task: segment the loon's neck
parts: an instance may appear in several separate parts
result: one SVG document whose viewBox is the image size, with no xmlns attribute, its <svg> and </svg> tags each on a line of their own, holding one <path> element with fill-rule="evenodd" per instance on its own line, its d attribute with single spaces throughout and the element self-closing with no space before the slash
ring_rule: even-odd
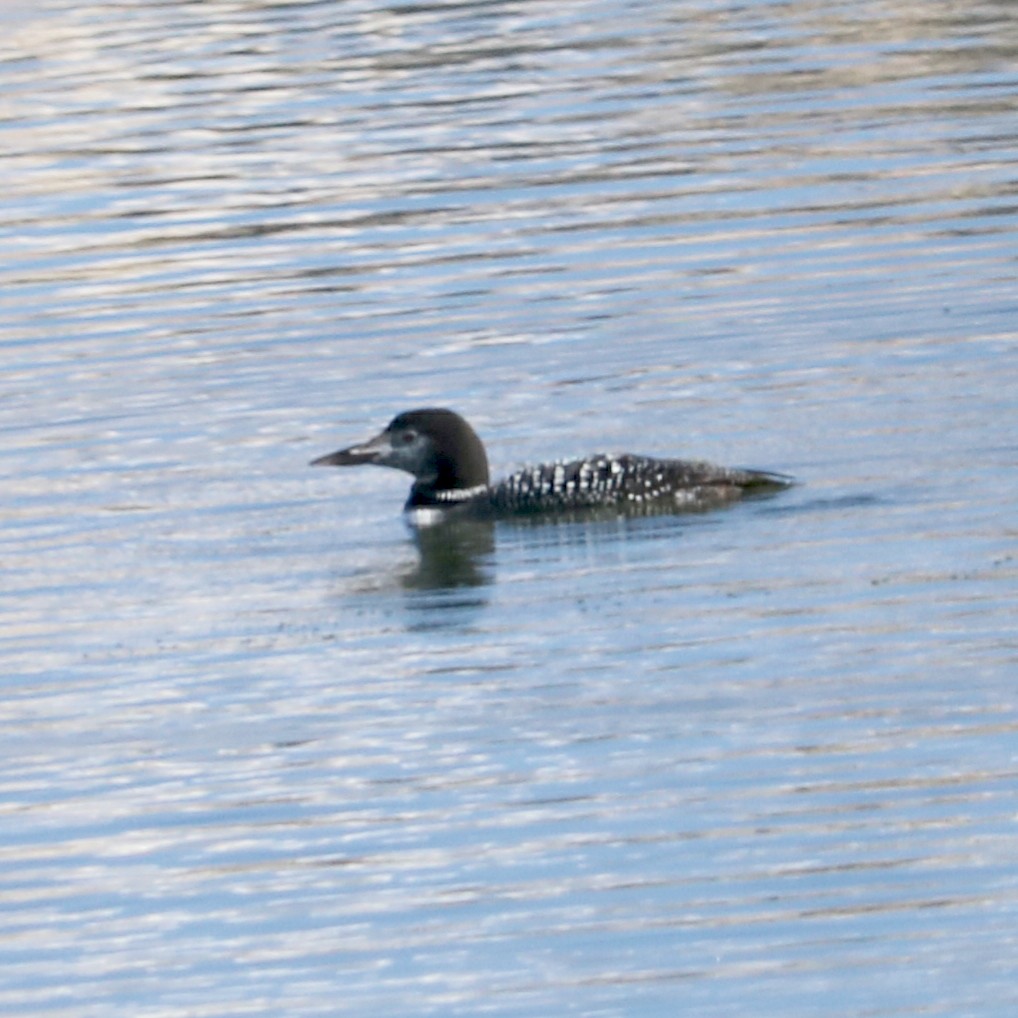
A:
<svg viewBox="0 0 1018 1018">
<path fill-rule="evenodd" d="M 432 482 L 417 481 L 412 487 L 404 509 L 430 508 L 449 509 L 474 502 L 487 495 L 490 490 L 488 484 L 479 484 L 468 487 L 438 487 Z"/>
</svg>

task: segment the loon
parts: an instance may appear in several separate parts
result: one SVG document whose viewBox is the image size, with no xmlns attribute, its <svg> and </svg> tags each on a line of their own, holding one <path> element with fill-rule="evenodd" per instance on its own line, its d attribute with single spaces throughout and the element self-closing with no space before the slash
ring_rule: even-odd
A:
<svg viewBox="0 0 1018 1018">
<path fill-rule="evenodd" d="M 603 509 L 635 514 L 701 510 L 723 505 L 750 493 L 768 493 L 791 486 L 791 477 L 764 471 L 721 467 L 707 462 L 654 458 L 630 454 L 593 456 L 583 459 L 550 463 L 525 468 L 492 485 L 484 446 L 472 427 L 452 410 L 428 408 L 399 413 L 380 434 L 365 442 L 313 459 L 310 465 L 350 466 L 368 464 L 392 467 L 412 474 L 415 479 L 404 509 L 416 522 L 423 523 L 464 515 L 485 519 Z"/>
</svg>

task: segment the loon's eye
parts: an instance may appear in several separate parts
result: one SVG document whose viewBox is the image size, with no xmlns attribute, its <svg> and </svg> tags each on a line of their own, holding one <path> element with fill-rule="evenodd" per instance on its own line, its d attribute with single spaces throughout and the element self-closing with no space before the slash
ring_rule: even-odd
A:
<svg viewBox="0 0 1018 1018">
<path fill-rule="evenodd" d="M 404 445 L 408 445 L 412 443 L 416 440 L 417 436 L 415 432 L 411 430 L 401 432 L 398 439 L 399 444 Z"/>
</svg>

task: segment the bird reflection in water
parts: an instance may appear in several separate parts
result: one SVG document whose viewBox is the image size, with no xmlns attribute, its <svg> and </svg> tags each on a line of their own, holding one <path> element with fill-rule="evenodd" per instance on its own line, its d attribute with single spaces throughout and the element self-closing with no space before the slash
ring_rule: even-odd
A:
<svg viewBox="0 0 1018 1018">
<path fill-rule="evenodd" d="M 419 553 L 419 561 L 401 580 L 407 590 L 422 591 L 437 591 L 490 586 L 493 572 L 492 559 L 495 543 L 493 521 L 458 520 L 414 530 L 414 540 Z"/>
</svg>

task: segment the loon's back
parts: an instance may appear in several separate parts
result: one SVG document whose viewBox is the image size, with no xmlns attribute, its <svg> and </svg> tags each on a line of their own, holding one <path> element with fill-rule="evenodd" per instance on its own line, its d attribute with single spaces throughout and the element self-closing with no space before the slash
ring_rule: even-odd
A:
<svg viewBox="0 0 1018 1018">
<path fill-rule="evenodd" d="M 708 508 L 738 499 L 745 493 L 773 491 L 789 486 L 790 479 L 774 473 L 721 467 L 708 462 L 662 459 L 630 454 L 598 455 L 583 459 L 545 464 L 520 470 L 489 488 L 485 498 L 496 514 L 534 514 L 595 508 L 640 507 L 679 510 Z"/>
</svg>

